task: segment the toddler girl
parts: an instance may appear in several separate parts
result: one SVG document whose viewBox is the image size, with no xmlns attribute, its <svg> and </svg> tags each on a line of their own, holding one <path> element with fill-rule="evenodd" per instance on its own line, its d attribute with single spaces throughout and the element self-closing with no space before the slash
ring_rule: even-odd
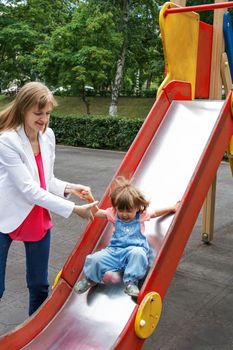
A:
<svg viewBox="0 0 233 350">
<path fill-rule="evenodd" d="M 85 277 L 76 283 L 74 290 L 78 293 L 82 293 L 88 290 L 92 286 L 98 283 L 104 283 L 111 282 L 115 283 L 120 281 L 120 274 L 122 274 L 125 287 L 125 291 L 129 296 L 137 297 L 139 293 L 138 281 L 144 278 L 148 270 L 149 264 L 148 260 L 149 256 L 149 245 L 146 236 L 144 235 L 145 227 L 144 222 L 153 218 L 176 212 L 178 204 L 149 213 L 147 209 L 149 203 L 141 192 L 129 181 L 123 178 L 117 178 L 115 182 L 116 186 L 110 194 L 112 207 L 103 210 L 95 207 L 93 215 L 100 218 L 105 218 L 112 223 L 114 232 L 110 241 L 107 247 L 101 250 L 87 256 L 85 262 L 83 270 Z M 95 201 L 93 197 L 90 193 L 85 197 L 90 202 Z"/>
</svg>

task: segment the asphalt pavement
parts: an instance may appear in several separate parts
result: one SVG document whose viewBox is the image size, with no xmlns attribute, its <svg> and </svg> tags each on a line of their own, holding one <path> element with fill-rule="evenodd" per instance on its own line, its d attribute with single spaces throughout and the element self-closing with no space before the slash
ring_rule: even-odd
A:
<svg viewBox="0 0 233 350">
<path fill-rule="evenodd" d="M 158 326 L 153 334 L 145 343 L 143 350 L 233 350 L 233 217 L 232 213 L 233 203 L 233 181 L 229 165 L 223 161 L 218 169 L 217 180 L 215 223 L 214 241 L 209 245 L 203 244 L 201 240 L 201 211 L 164 301 L 162 315 Z M 55 170 L 56 177 L 72 182 L 85 184 L 91 186 L 93 193 L 97 199 L 101 198 L 124 156 L 124 152 L 94 150 L 64 146 L 57 146 Z M 6 290 L 0 305 L 0 335 L 8 332 L 27 318 L 28 306 L 28 294 L 25 281 L 25 264 L 24 245 L 19 242 L 13 242 L 8 256 L 6 283 Z M 85 221 L 73 215 L 68 219 L 53 215 L 54 227 L 52 233 L 52 237 L 49 270 L 49 279 L 51 284 L 68 257 L 85 225 Z"/>
</svg>

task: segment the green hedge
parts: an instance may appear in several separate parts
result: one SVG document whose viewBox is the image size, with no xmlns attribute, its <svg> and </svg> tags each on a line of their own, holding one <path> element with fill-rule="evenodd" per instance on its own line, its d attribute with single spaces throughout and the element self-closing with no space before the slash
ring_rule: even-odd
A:
<svg viewBox="0 0 233 350">
<path fill-rule="evenodd" d="M 51 115 L 50 126 L 53 130 L 56 136 L 56 142 L 59 144 L 92 148 L 126 151 L 133 141 L 143 122 L 143 119 L 130 119 L 115 117 L 116 118 L 111 117 L 83 116 L 63 116 Z"/>
</svg>

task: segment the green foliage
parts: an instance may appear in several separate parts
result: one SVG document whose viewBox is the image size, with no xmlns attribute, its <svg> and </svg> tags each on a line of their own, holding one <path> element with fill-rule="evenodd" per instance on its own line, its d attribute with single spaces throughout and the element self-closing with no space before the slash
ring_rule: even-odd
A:
<svg viewBox="0 0 233 350">
<path fill-rule="evenodd" d="M 35 55 L 35 50 L 43 43 L 49 40 L 51 33 L 58 27 L 65 24 L 69 20 L 72 7 L 78 1 L 60 0 L 30 0 L 26 1 L 12 0 L 8 0 L 0 3 L 0 9 L 1 13 L 0 20 L 0 68 L 1 88 L 5 88 L 13 81 L 17 79 L 20 85 L 23 85 L 26 81 L 38 79 L 45 80 L 45 76 L 41 74 L 43 66 L 39 56 Z"/>
<path fill-rule="evenodd" d="M 136 77 L 140 80 L 137 88 L 141 89 L 146 79 L 159 81 L 163 67 L 163 60 L 162 47 L 159 43 L 158 13 L 158 2 L 154 0 L 141 0 L 134 2 L 127 0 L 114 1 L 110 0 L 72 0 L 29 0 L 25 1 L 15 0 L 0 1 L 0 79 L 0 88 L 6 88 L 12 80 L 17 80 L 21 86 L 28 80 L 41 80 L 51 87 L 68 87 L 73 95 L 85 95 L 85 85 L 92 85 L 96 92 L 102 95 L 109 95 L 116 71 L 116 67 L 122 48 L 123 43 L 127 41 L 127 51 L 122 88 L 128 94 L 135 93 Z M 126 27 L 125 12 L 126 7 L 128 19 Z"/>
<path fill-rule="evenodd" d="M 133 119 L 117 118 L 88 116 L 72 117 L 74 116 L 60 117 L 54 114 L 51 118 L 50 125 L 55 133 L 57 143 L 74 146 L 103 149 L 117 150 L 126 151 L 133 141 L 143 122 L 143 119 Z"/>
<path fill-rule="evenodd" d="M 212 10 L 208 10 L 210 11 L 203 11 L 199 12 L 200 18 L 200 20 L 206 23 L 212 24 L 213 22 L 213 17 L 214 11 Z M 215 2 L 212 0 L 188 0 L 187 2 L 187 6 L 193 6 L 200 5 L 211 4 Z"/>
<path fill-rule="evenodd" d="M 44 43 L 37 47 L 36 53 L 41 62 L 38 67 L 40 71 L 41 76 L 45 76 L 48 84 L 55 86 L 62 86 L 71 85 L 71 90 L 75 93 L 85 93 L 84 86 L 89 85 L 93 86 L 96 90 L 101 90 L 102 86 L 106 86 L 110 84 L 109 74 L 116 59 L 115 52 L 121 41 L 121 35 L 115 31 L 113 17 L 110 12 L 101 12 L 98 6 L 94 7 L 85 2 L 76 7 L 69 22 L 63 26 L 56 28 L 49 39 L 49 36 Z"/>
<path fill-rule="evenodd" d="M 162 80 L 164 62 L 163 61 L 163 52 L 161 43 L 159 37 L 159 26 L 158 22 L 159 14 L 159 7 L 158 1 L 152 0 L 143 0 L 133 1 L 127 0 L 113 1 L 99 0 L 97 5 L 101 8 L 102 12 L 107 11 L 111 12 L 113 16 L 115 25 L 117 32 L 122 34 L 122 44 L 119 48 L 117 56 L 120 59 L 122 51 L 122 45 L 126 47 L 126 58 L 123 71 L 123 78 L 121 88 L 118 95 L 141 95 L 141 90 L 144 82 L 148 80 L 152 80 L 159 84 Z M 114 81 L 116 69 L 117 60 L 115 60 L 111 74 L 111 81 Z M 96 0 L 88 0 L 89 4 L 95 4 Z"/>
<path fill-rule="evenodd" d="M 146 82 L 149 89 L 151 82 L 158 86 L 163 79 L 164 64 L 162 47 L 159 32 L 159 9 L 165 2 L 161 0 L 139 0 L 135 1 L 127 0 L 29 0 L 25 1 L 15 0 L 0 1 L 0 87 L 5 89 L 12 80 L 18 80 L 21 85 L 30 80 L 40 80 L 52 87 L 69 86 L 73 95 L 83 94 L 85 85 L 90 85 L 94 87 L 96 92 L 102 95 L 109 95 L 116 71 L 116 66 L 122 50 L 122 46 L 126 43 L 127 49 L 123 72 L 123 79 L 121 87 L 123 95 L 135 95 L 142 96 L 142 89 Z M 212 23 L 213 11 L 200 12 L 201 19 L 208 23 Z M 187 0 L 187 6 L 199 4 L 213 3 L 213 0 Z"/>
</svg>

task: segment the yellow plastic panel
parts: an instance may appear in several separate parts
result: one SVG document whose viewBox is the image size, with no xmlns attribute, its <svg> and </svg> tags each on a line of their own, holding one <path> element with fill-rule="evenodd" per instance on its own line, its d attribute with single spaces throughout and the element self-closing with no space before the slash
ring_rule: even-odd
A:
<svg viewBox="0 0 233 350">
<path fill-rule="evenodd" d="M 167 74 L 164 80 L 158 90 L 157 96 L 170 80 L 178 80 L 190 82 L 192 87 L 192 96 L 194 99 L 195 92 L 196 72 L 198 48 L 199 24 L 199 16 L 197 13 L 191 12 L 164 15 L 164 13 L 168 7 L 179 7 L 171 2 L 166 2 L 160 12 L 159 21 L 161 34 L 163 45 L 166 73 Z"/>
<path fill-rule="evenodd" d="M 162 309 L 162 302 L 161 298 L 159 294 L 155 292 L 149 292 L 144 298 L 139 306 L 135 320 L 135 332 L 138 337 L 142 339 L 145 339 L 149 337 L 153 332 L 157 326 L 158 322 L 159 321 Z"/>
</svg>

